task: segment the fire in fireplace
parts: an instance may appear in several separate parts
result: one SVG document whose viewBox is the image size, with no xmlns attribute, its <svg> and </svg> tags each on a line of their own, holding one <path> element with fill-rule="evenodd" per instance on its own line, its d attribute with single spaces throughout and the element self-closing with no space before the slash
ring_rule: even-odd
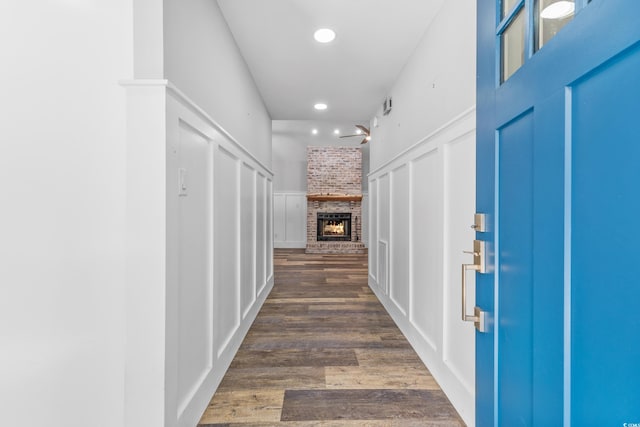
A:
<svg viewBox="0 0 640 427">
<path fill-rule="evenodd" d="M 351 213 L 325 213 L 317 212 L 317 241 L 351 241 Z"/>
</svg>

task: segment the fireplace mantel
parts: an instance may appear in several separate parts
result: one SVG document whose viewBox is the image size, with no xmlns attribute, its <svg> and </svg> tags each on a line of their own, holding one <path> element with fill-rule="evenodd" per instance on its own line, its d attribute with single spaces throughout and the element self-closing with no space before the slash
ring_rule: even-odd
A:
<svg viewBox="0 0 640 427">
<path fill-rule="evenodd" d="M 357 195 L 355 194 L 333 194 L 329 193 L 325 194 L 317 193 L 307 194 L 307 200 L 310 201 L 361 201 L 363 197 L 362 194 Z"/>
</svg>

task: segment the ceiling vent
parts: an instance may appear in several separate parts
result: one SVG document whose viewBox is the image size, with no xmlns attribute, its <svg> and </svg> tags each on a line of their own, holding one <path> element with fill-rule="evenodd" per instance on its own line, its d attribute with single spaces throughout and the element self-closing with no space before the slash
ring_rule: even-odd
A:
<svg viewBox="0 0 640 427">
<path fill-rule="evenodd" d="M 392 98 L 390 97 L 386 97 L 383 103 L 383 115 L 387 115 L 391 112 L 392 108 Z"/>
</svg>

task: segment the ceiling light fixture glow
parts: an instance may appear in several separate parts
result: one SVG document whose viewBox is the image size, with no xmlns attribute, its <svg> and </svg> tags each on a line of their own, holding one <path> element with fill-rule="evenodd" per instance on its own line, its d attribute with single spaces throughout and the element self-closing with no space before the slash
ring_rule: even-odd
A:
<svg viewBox="0 0 640 427">
<path fill-rule="evenodd" d="M 314 135 L 317 135 L 318 133 L 318 129 L 312 129 L 311 133 Z"/>
<path fill-rule="evenodd" d="M 334 134 L 338 135 L 340 134 L 340 130 L 339 129 L 335 129 L 334 132 Z"/>
<path fill-rule="evenodd" d="M 323 103 L 316 103 L 314 106 L 315 109 L 321 111 L 326 110 L 328 108 L 327 104 Z"/>
<path fill-rule="evenodd" d="M 333 30 L 326 28 L 321 28 L 323 29 L 319 29 L 314 33 L 314 37 L 317 42 L 322 43 L 328 43 L 334 40 L 336 36 L 336 34 Z"/>
<path fill-rule="evenodd" d="M 362 130 L 358 128 L 356 131 L 357 136 L 358 135 L 362 134 Z"/>
<path fill-rule="evenodd" d="M 575 10 L 575 3 L 572 1 L 568 1 L 562 0 L 551 4 L 542 10 L 540 16 L 545 19 L 560 19 L 565 18 L 573 14 Z"/>
</svg>

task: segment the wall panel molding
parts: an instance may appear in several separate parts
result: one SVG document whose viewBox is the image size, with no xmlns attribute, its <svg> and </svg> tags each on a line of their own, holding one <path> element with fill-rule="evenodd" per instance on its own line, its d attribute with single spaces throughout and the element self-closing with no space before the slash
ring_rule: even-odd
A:
<svg viewBox="0 0 640 427">
<path fill-rule="evenodd" d="M 382 291 L 385 296 L 388 294 L 389 282 L 389 252 L 388 250 L 389 246 L 387 241 L 380 239 L 377 246 L 378 248 L 377 253 L 376 264 L 376 268 L 378 280 L 376 284 L 379 290 Z"/>
<path fill-rule="evenodd" d="M 256 255 L 257 251 L 256 232 L 256 210 L 257 194 L 256 196 L 257 171 L 249 164 L 243 161 L 241 168 L 241 200 L 240 211 L 242 228 L 240 232 L 241 238 L 240 244 L 241 252 L 240 258 L 241 262 L 240 276 L 241 280 L 241 289 L 240 296 L 242 319 L 246 317 L 255 301 L 257 294 Z"/>
<path fill-rule="evenodd" d="M 410 265 L 411 261 L 410 250 L 411 235 L 410 220 L 411 209 L 409 208 L 411 183 L 410 178 L 410 163 L 405 163 L 397 166 L 391 171 L 390 192 L 390 222 L 389 271 L 390 275 L 389 288 L 389 296 L 404 316 L 409 315 L 410 297 L 411 287 L 406 285 L 410 282 Z"/>
<path fill-rule="evenodd" d="M 441 282 L 442 244 L 442 207 L 441 150 L 437 147 L 433 147 L 411 161 L 412 171 L 411 179 L 412 185 L 410 210 L 411 214 L 411 234 L 413 238 L 410 245 L 412 263 L 411 302 L 412 308 L 409 319 L 412 325 L 431 348 L 434 352 L 438 350 L 441 333 L 441 326 L 438 312 L 441 307 L 441 287 L 434 285 Z"/>
<path fill-rule="evenodd" d="M 377 260 L 378 248 L 378 232 L 379 228 L 378 199 L 378 178 L 371 178 L 369 181 L 369 190 L 368 219 L 369 249 L 368 253 L 369 257 L 369 278 L 375 283 L 379 282 L 378 275 L 378 264 Z"/>
</svg>

